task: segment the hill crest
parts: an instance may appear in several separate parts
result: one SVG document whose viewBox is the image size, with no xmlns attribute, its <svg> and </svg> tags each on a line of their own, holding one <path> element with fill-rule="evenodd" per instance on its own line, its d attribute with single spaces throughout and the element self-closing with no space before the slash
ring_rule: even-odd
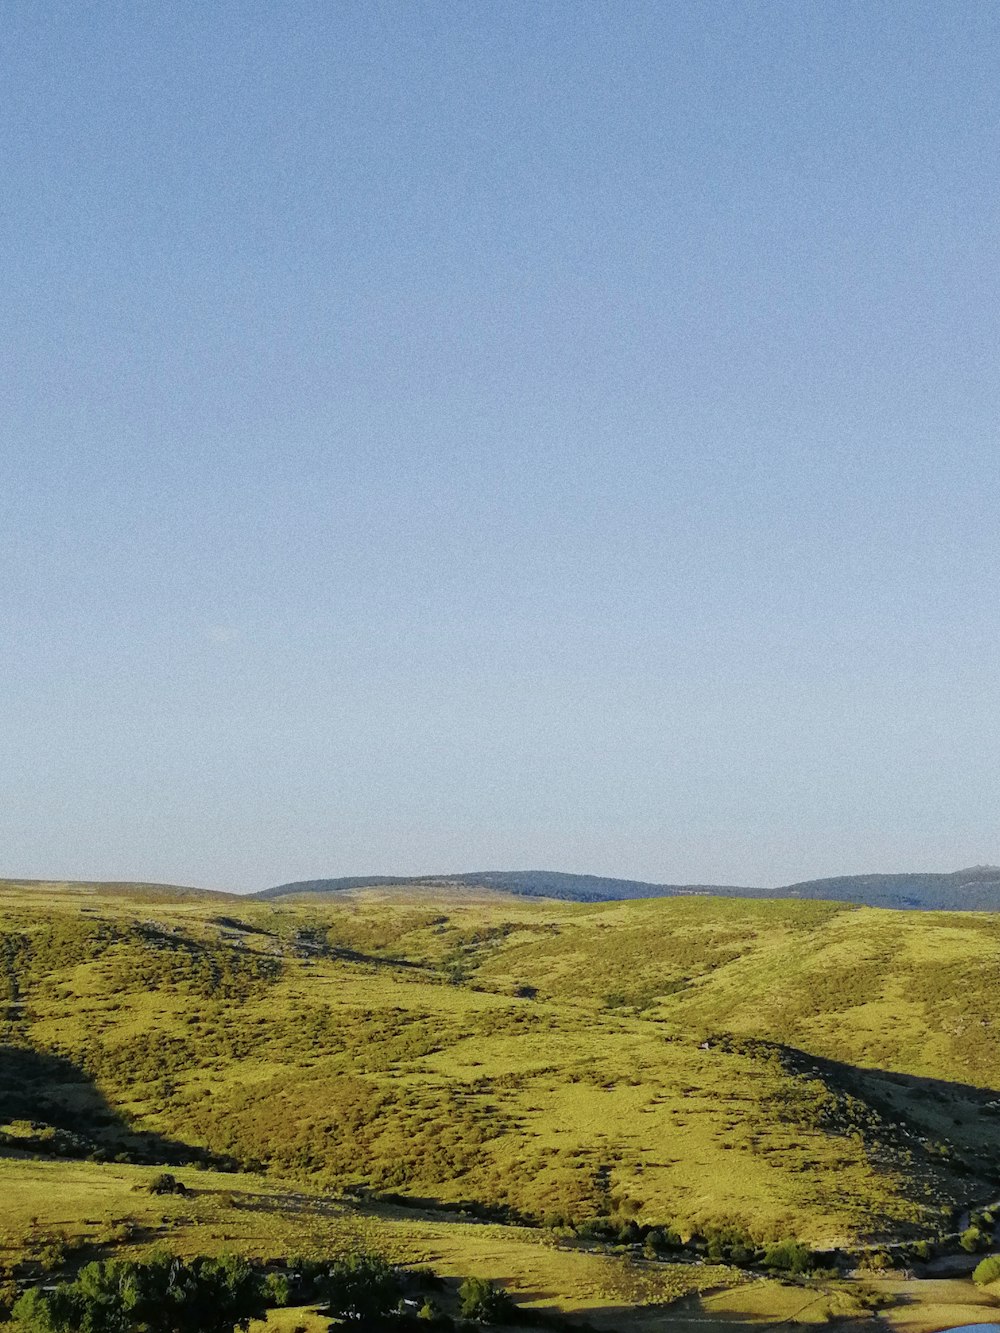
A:
<svg viewBox="0 0 1000 1333">
<path fill-rule="evenodd" d="M 847 902 L 856 905 L 907 910 L 955 910 L 1000 911 L 1000 866 L 981 865 L 950 872 L 932 872 L 853 875 L 803 881 L 775 888 L 723 885 L 674 885 L 550 871 L 488 871 L 422 876 L 358 876 L 291 882 L 264 890 L 251 897 L 267 900 L 304 895 L 331 895 L 367 888 L 489 889 L 521 896 L 588 902 L 703 895 L 749 899 L 798 899 Z"/>
</svg>

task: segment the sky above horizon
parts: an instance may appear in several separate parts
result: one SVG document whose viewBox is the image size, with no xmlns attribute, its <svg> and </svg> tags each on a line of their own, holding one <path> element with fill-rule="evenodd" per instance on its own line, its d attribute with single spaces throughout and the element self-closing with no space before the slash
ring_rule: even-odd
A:
<svg viewBox="0 0 1000 1333">
<path fill-rule="evenodd" d="M 0 875 L 159 880 L 242 890 L 328 875 L 545 868 L 668 882 L 767 884 L 866 870 L 932 870 L 1000 860 L 998 313 L 1000 309 L 1000 8 L 979 2 L 544 3 L 8 3 L 3 4 L 0 429 Z"/>
</svg>

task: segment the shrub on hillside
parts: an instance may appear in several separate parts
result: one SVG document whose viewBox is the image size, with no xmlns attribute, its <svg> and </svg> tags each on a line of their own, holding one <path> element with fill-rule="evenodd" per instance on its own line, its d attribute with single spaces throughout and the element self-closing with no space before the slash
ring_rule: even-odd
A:
<svg viewBox="0 0 1000 1333">
<path fill-rule="evenodd" d="M 988 1248 L 990 1244 L 990 1236 L 979 1227 L 971 1224 L 959 1237 L 959 1245 L 970 1254 Z"/>
<path fill-rule="evenodd" d="M 288 1277 L 285 1273 L 271 1272 L 264 1277 L 264 1291 L 266 1302 L 269 1307 L 280 1308 L 286 1307 L 290 1304 L 291 1296 L 291 1290 Z"/>
<path fill-rule="evenodd" d="M 859 1270 L 874 1274 L 884 1274 L 894 1269 L 897 1265 L 900 1256 L 887 1249 L 869 1251 L 863 1255 L 859 1263 Z"/>
<path fill-rule="evenodd" d="M 1000 1280 L 1000 1255 L 992 1255 L 979 1262 L 972 1275 L 973 1281 L 978 1285 L 989 1285 Z"/>
<path fill-rule="evenodd" d="M 663 1227 L 654 1228 L 647 1232 L 645 1239 L 646 1248 L 656 1253 L 683 1248 L 683 1240 L 680 1234 L 670 1226 Z"/>
<path fill-rule="evenodd" d="M 849 1289 L 840 1289 L 831 1293 L 826 1308 L 826 1316 L 831 1319 L 856 1319 L 875 1312 L 880 1309 L 893 1305 L 898 1298 L 891 1293 L 881 1292 L 874 1288 L 861 1283 Z"/>
<path fill-rule="evenodd" d="M 188 1195 L 189 1189 L 170 1172 L 160 1172 L 151 1179 L 148 1185 L 148 1190 L 151 1194 L 160 1195 L 176 1194 L 181 1195 Z"/>
</svg>

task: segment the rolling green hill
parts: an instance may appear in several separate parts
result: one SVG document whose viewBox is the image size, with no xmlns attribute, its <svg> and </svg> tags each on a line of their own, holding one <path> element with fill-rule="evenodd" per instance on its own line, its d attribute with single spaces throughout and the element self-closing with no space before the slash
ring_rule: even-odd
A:
<svg viewBox="0 0 1000 1333">
<path fill-rule="evenodd" d="M 992 1019 L 1000 962 L 1000 920 L 988 916 L 896 914 L 823 903 L 696 898 L 580 906 L 497 896 L 475 902 L 400 892 L 274 903 L 192 896 L 144 898 L 10 887 L 1 894 L 0 989 L 4 1015 L 0 1112 L 8 1149 L 108 1161 L 190 1163 L 271 1173 L 316 1189 L 354 1190 L 475 1210 L 499 1218 L 572 1227 L 602 1219 L 671 1227 L 685 1235 L 735 1221 L 759 1237 L 789 1233 L 826 1245 L 866 1236 L 917 1235 L 947 1227 L 965 1202 L 998 1193 L 1000 1058 Z"/>
<path fill-rule="evenodd" d="M 48 897 L 52 895 L 79 894 L 119 897 L 146 902 L 153 900 L 183 900 L 229 898 L 237 899 L 239 895 L 217 890 L 170 884 L 129 881 L 60 881 L 18 878 L 0 878 L 0 893 L 12 890 L 32 890 L 36 895 Z"/>
</svg>

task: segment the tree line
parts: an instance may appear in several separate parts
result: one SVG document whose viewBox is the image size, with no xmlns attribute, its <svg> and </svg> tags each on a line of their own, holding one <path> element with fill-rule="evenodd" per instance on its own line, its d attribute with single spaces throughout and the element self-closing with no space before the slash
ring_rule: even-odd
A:
<svg viewBox="0 0 1000 1333">
<path fill-rule="evenodd" d="M 331 1260 L 293 1259 L 284 1271 L 266 1270 L 232 1254 L 184 1260 L 166 1251 L 156 1251 L 143 1261 L 115 1258 L 88 1263 L 72 1281 L 27 1290 L 15 1303 L 10 1314 L 21 1333 L 232 1333 L 265 1316 L 268 1309 L 294 1305 L 316 1305 L 326 1317 L 367 1328 L 388 1322 L 404 1325 L 416 1319 L 447 1326 L 452 1322 L 429 1295 L 421 1302 L 404 1299 L 406 1290 L 436 1288 L 443 1285 L 429 1269 L 415 1275 L 405 1274 L 379 1255 L 360 1251 Z M 518 1309 L 504 1290 L 483 1279 L 467 1278 L 458 1291 L 461 1318 L 492 1324 L 514 1322 Z"/>
</svg>

